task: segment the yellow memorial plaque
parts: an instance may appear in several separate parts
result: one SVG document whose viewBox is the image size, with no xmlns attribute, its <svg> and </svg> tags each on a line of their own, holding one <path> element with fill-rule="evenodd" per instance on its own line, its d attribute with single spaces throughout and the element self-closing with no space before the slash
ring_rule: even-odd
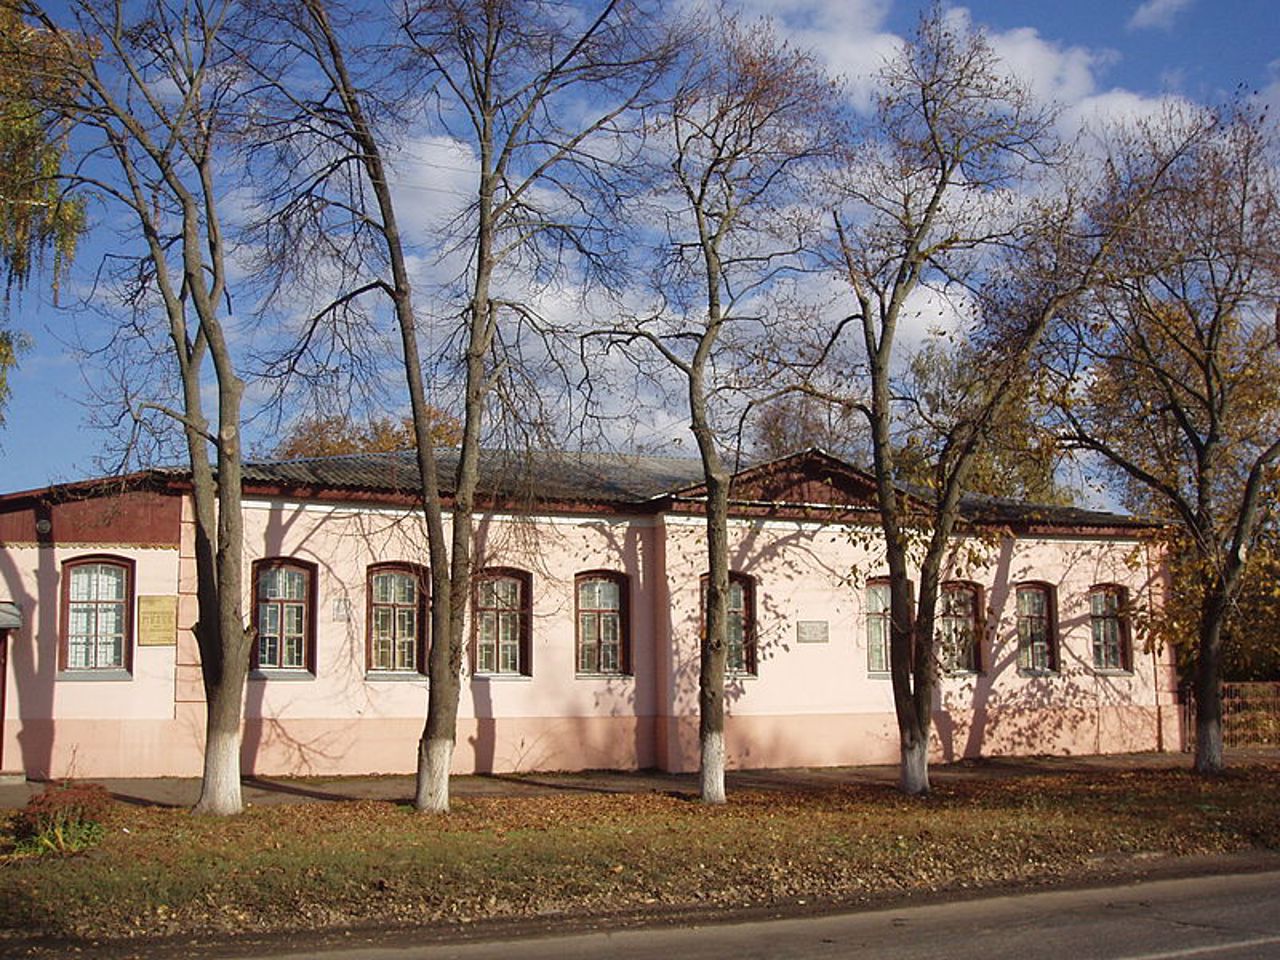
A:
<svg viewBox="0 0 1280 960">
<path fill-rule="evenodd" d="M 176 644 L 177 621 L 177 597 L 170 595 L 138 596 L 137 641 L 138 646 L 170 646 Z"/>
</svg>

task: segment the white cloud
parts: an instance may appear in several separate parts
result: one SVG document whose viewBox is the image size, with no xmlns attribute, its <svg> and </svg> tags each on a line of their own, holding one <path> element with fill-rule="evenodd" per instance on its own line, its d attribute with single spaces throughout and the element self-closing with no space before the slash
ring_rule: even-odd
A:
<svg viewBox="0 0 1280 960">
<path fill-rule="evenodd" d="M 1274 117 L 1280 115 L 1280 60 L 1271 62 L 1268 67 L 1272 80 L 1258 92 L 1257 96 L 1263 106 L 1267 108 L 1270 116 Z"/>
<path fill-rule="evenodd" d="M 882 29 L 891 5 L 887 0 L 744 0 L 737 6 L 748 16 L 768 16 L 775 22 L 784 36 L 800 48 L 812 50 L 830 73 L 847 80 L 849 97 L 859 110 L 870 110 L 876 86 L 875 77 L 885 62 L 892 57 L 901 41 L 899 37 Z"/>
<path fill-rule="evenodd" d="M 1095 51 L 1079 46 L 1062 47 L 1045 39 L 1033 27 L 1021 27 L 1002 32 L 990 32 L 989 37 L 994 52 L 1007 66 L 1010 73 L 1029 86 L 1033 94 L 1043 101 L 1070 104 L 1089 96 L 1096 88 L 1096 73 L 1113 61 L 1113 55 L 1104 51 Z"/>
<path fill-rule="evenodd" d="M 1133 30 L 1154 29 L 1170 30 L 1176 16 L 1191 5 L 1192 0 L 1146 0 L 1141 3 L 1128 22 L 1128 27 Z"/>
<path fill-rule="evenodd" d="M 1110 127 L 1121 126 L 1148 119 L 1154 119 L 1180 105 L 1189 105 L 1185 99 L 1174 95 L 1151 97 L 1117 88 L 1083 99 L 1069 107 L 1064 113 L 1063 120 L 1064 126 L 1077 130 L 1087 128 L 1098 132 Z"/>
</svg>

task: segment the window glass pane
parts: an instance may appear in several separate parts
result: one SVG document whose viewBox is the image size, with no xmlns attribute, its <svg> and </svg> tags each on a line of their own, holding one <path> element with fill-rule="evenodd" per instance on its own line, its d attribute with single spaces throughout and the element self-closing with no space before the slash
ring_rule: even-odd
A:
<svg viewBox="0 0 1280 960">
<path fill-rule="evenodd" d="M 519 582 L 512 578 L 502 578 L 495 581 L 495 598 L 497 606 L 507 609 L 514 609 L 519 607 Z"/>
<path fill-rule="evenodd" d="M 117 566 L 104 564 L 97 567 L 98 575 L 97 582 L 98 600 L 125 600 L 126 572 L 123 568 Z"/>
<path fill-rule="evenodd" d="M 596 672 L 599 668 L 598 655 L 598 627 L 597 614 L 589 612 L 584 612 L 579 614 L 579 642 L 578 671 L 586 673 Z"/>
<path fill-rule="evenodd" d="M 94 579 L 90 566 L 80 566 L 72 568 L 70 575 L 69 596 L 72 601 L 83 601 L 92 599 L 92 594 Z"/>
<path fill-rule="evenodd" d="M 259 662 L 261 666 L 279 666 L 279 648 L 277 636 L 266 636 L 259 634 Z"/>
<path fill-rule="evenodd" d="M 100 636 L 118 637 L 124 634 L 125 609 L 123 603 L 99 603 L 97 607 L 97 628 L 96 633 Z"/>
<path fill-rule="evenodd" d="M 416 638 L 411 634 L 401 636 L 397 642 L 397 660 L 395 664 L 395 669 L 412 671 L 417 669 L 417 649 Z"/>
<path fill-rule="evenodd" d="M 283 654 L 281 667 L 298 668 L 303 666 L 303 649 L 301 639 L 298 635 L 291 635 L 284 638 Z"/>
<path fill-rule="evenodd" d="M 743 582 L 736 580 L 730 580 L 727 607 L 730 613 L 743 611 L 745 604 L 745 592 Z"/>
<path fill-rule="evenodd" d="M 616 610 L 620 608 L 620 584 L 613 580 L 597 580 L 598 596 L 597 604 L 601 609 Z"/>
<path fill-rule="evenodd" d="M 274 604 L 259 604 L 259 636 L 278 636 L 280 632 L 279 607 Z"/>
<path fill-rule="evenodd" d="M 282 577 L 283 581 L 284 597 L 293 600 L 300 600 L 305 598 L 305 576 L 302 572 L 295 570 L 285 570 Z"/>
<path fill-rule="evenodd" d="M 409 639 L 415 638 L 417 633 L 417 612 L 414 606 L 396 608 L 396 626 L 397 634 L 400 638 Z"/>
<path fill-rule="evenodd" d="M 620 642 L 620 618 L 618 614 L 614 613 L 600 614 L 600 627 L 601 639 L 603 643 L 616 644 Z"/>
<path fill-rule="evenodd" d="M 958 671 L 970 671 L 976 669 L 976 658 L 975 645 L 977 637 L 976 620 L 977 594 L 974 588 L 963 585 L 948 585 L 943 588 L 938 629 L 939 649 L 938 654 L 942 667 L 947 670 Z"/>
<path fill-rule="evenodd" d="M 69 669 L 84 669 L 90 666 L 88 637 L 82 636 L 73 636 L 68 639 L 67 665 Z"/>
</svg>

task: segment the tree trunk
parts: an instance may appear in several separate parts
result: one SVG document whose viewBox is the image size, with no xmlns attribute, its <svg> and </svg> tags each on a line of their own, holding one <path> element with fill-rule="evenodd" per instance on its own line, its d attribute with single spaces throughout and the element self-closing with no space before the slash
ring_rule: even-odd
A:
<svg viewBox="0 0 1280 960">
<path fill-rule="evenodd" d="M 720 729 L 714 729 L 714 723 L 707 724 L 708 713 L 704 711 L 701 716 L 700 733 L 700 798 L 704 804 L 726 804 L 725 771 L 725 753 L 723 727 L 723 711 L 721 710 L 719 723 Z"/>
<path fill-rule="evenodd" d="M 725 680 L 727 656 L 727 613 L 729 588 L 728 515 L 729 480 L 715 444 L 715 439 L 708 420 L 700 368 L 690 379 L 690 400 L 693 431 L 698 442 L 707 486 L 706 517 L 707 554 L 709 568 L 703 601 L 705 613 L 700 648 L 699 695 L 700 791 L 702 802 L 709 804 L 726 803 L 725 778 Z"/>
<path fill-rule="evenodd" d="M 201 795 L 194 809 L 195 814 L 232 815 L 241 813 L 242 803 L 240 755 L 241 734 L 240 725 L 241 714 L 240 695 L 243 689 L 242 685 L 223 683 L 214 690 L 207 704 L 206 740 Z"/>
<path fill-rule="evenodd" d="M 930 788 L 928 761 L 928 736 L 919 736 L 919 731 L 900 730 L 900 790 L 909 795 L 922 795 L 928 793 Z"/>
<path fill-rule="evenodd" d="M 449 811 L 450 798 L 449 794 L 450 772 L 455 744 L 454 738 L 446 736 L 432 737 L 427 733 L 419 741 L 418 775 L 417 780 L 414 806 L 419 812 L 434 813 L 444 813 Z"/>
<path fill-rule="evenodd" d="M 1221 774 L 1225 768 L 1223 752 L 1221 666 L 1222 626 L 1226 604 L 1216 596 L 1207 596 L 1202 604 L 1196 667 L 1193 687 L 1196 707 L 1196 740 L 1194 768 L 1197 773 L 1208 775 Z"/>
</svg>

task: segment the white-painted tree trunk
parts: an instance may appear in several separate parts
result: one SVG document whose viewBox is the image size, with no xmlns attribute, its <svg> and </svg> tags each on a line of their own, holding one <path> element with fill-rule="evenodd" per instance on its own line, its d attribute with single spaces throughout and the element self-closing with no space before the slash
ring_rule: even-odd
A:
<svg viewBox="0 0 1280 960">
<path fill-rule="evenodd" d="M 927 793 L 930 788 L 928 766 L 928 747 L 927 740 L 919 740 L 909 743 L 904 740 L 901 747 L 900 788 L 908 795 L 918 795 Z"/>
<path fill-rule="evenodd" d="M 702 802 L 709 804 L 722 804 L 726 802 L 725 778 L 725 750 L 723 733 L 718 731 L 703 733 L 701 741 L 700 793 Z"/>
<path fill-rule="evenodd" d="M 240 754 L 240 736 L 238 729 L 232 731 L 209 731 L 205 752 L 201 795 L 194 809 L 194 813 L 225 816 L 239 814 L 242 809 Z"/>
<path fill-rule="evenodd" d="M 425 763 L 421 765 L 417 785 L 415 807 L 418 811 L 428 813 L 444 813 L 449 811 L 449 787 L 454 741 L 447 738 L 425 740 L 422 747 Z"/>
</svg>

